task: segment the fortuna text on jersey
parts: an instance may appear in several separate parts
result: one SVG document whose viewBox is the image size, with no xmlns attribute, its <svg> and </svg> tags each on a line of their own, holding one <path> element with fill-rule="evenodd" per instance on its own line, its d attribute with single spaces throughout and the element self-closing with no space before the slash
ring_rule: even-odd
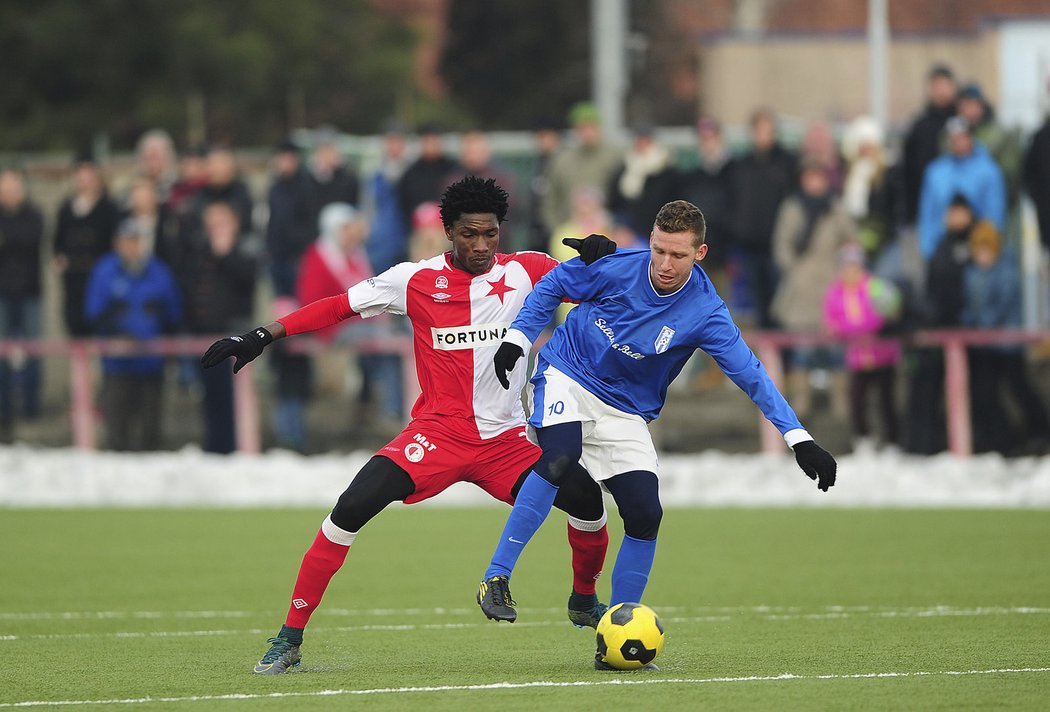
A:
<svg viewBox="0 0 1050 712">
<path fill-rule="evenodd" d="M 433 348 L 440 350 L 472 349 L 498 345 L 505 335 L 509 327 L 509 323 L 483 324 L 452 327 L 432 327 Z"/>
</svg>

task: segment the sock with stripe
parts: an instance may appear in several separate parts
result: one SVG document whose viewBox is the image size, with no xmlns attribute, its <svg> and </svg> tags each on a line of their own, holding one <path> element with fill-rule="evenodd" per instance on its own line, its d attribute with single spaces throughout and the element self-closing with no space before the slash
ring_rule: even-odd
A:
<svg viewBox="0 0 1050 712">
<path fill-rule="evenodd" d="M 567 526 L 568 540 L 572 550 L 573 592 L 582 595 L 594 595 L 596 582 L 601 573 L 608 547 L 608 534 L 606 524 L 606 516 L 603 512 L 601 519 L 591 522 L 569 517 Z"/>
<path fill-rule="evenodd" d="M 318 606 L 331 579 L 344 563 L 350 547 L 358 532 L 348 532 L 336 526 L 328 517 L 323 523 L 312 544 L 304 556 L 293 590 L 292 598 L 285 624 L 286 627 L 300 630 L 305 628 L 313 612 Z"/>
</svg>

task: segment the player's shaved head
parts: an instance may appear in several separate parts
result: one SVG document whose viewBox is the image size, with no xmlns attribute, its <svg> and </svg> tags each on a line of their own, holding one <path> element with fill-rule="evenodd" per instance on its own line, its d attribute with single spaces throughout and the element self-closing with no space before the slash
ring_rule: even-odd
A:
<svg viewBox="0 0 1050 712">
<path fill-rule="evenodd" d="M 665 233 L 676 233 L 689 232 L 693 234 L 692 244 L 694 248 L 704 244 L 706 235 L 706 222 L 701 210 L 695 205 L 687 201 L 677 200 L 665 204 L 657 214 L 654 225 Z"/>
<path fill-rule="evenodd" d="M 483 179 L 471 174 L 448 186 L 443 194 L 440 205 L 440 214 L 443 225 L 450 229 L 463 214 L 494 214 L 500 224 L 504 222 L 508 209 L 508 193 L 496 183 L 494 179 Z"/>
</svg>

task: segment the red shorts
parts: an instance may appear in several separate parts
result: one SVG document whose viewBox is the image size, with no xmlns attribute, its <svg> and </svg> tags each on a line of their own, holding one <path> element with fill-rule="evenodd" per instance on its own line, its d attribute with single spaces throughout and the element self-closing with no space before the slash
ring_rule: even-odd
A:
<svg viewBox="0 0 1050 712">
<path fill-rule="evenodd" d="M 488 440 L 481 440 L 476 432 L 468 433 L 457 419 L 437 420 L 428 418 L 411 421 L 401 433 L 376 453 L 393 461 L 407 472 L 415 484 L 415 491 L 403 501 L 410 504 L 422 501 L 437 495 L 456 482 L 470 482 L 480 487 L 496 499 L 509 504 L 513 503 L 512 489 L 521 475 L 533 466 L 541 455 L 541 448 L 527 440 L 525 426 L 514 428 Z"/>
</svg>

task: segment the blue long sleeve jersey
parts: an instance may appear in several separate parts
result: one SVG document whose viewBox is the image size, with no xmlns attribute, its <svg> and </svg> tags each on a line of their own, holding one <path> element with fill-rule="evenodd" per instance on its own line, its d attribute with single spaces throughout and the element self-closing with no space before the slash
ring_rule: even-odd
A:
<svg viewBox="0 0 1050 712">
<path fill-rule="evenodd" d="M 564 298 L 579 302 L 538 354 L 537 373 L 550 363 L 606 404 L 649 421 L 657 418 L 665 402 L 668 387 L 697 347 L 712 356 L 724 373 L 745 392 L 784 436 L 789 446 L 811 438 L 746 342 L 705 272 L 696 264 L 687 283 L 671 295 L 658 294 L 649 277 L 650 254 L 648 250 L 619 250 L 587 267 L 577 258 L 563 263 L 545 275 L 525 301 L 505 338 L 527 352 Z"/>
</svg>

